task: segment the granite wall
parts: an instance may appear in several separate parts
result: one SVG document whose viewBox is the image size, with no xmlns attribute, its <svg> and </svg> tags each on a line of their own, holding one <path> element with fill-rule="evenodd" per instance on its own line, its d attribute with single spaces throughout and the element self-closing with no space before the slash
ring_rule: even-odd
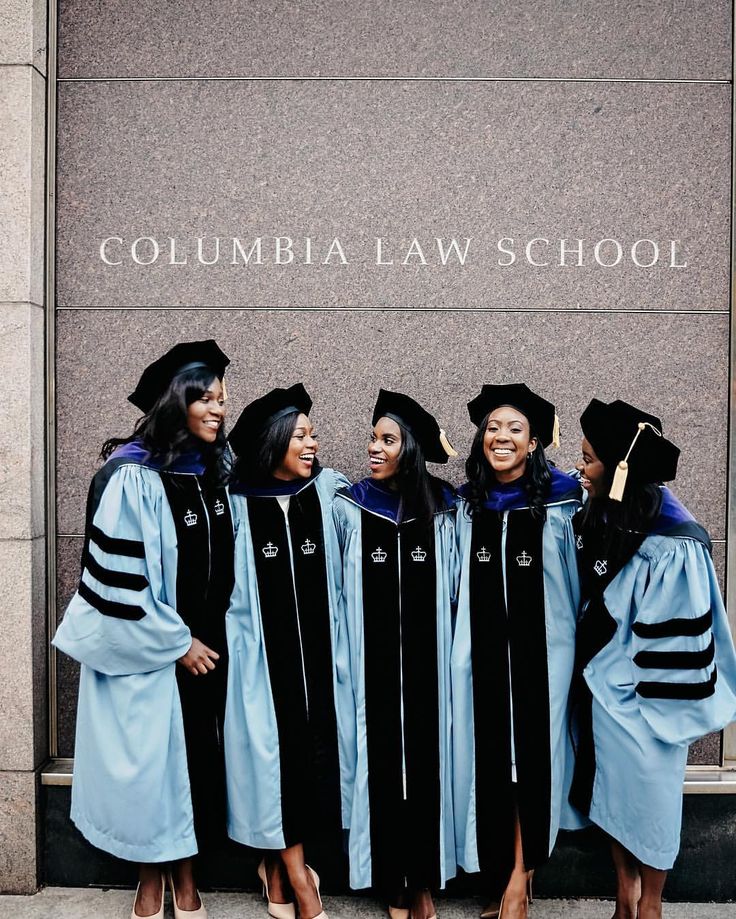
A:
<svg viewBox="0 0 736 919">
<path fill-rule="evenodd" d="M 172 6 L 143 0 L 122 10 L 118 3 L 63 0 L 59 3 L 56 339 L 59 611 L 63 610 L 77 574 L 87 484 L 103 439 L 130 431 L 137 414 L 125 400 L 144 365 L 180 339 L 215 336 L 233 361 L 228 377 L 231 416 L 265 389 L 302 379 L 314 396 L 323 460 L 354 476 L 363 475 L 370 411 L 378 386 L 401 389 L 421 398 L 440 418 L 462 455 L 473 435 L 463 406 L 483 382 L 523 379 L 557 403 L 562 422 L 563 448 L 551 458 L 567 469 L 579 449 L 578 415 L 591 397 L 624 398 L 656 411 L 683 452 L 676 492 L 712 532 L 720 574 L 725 566 L 726 529 L 731 137 L 731 5 L 727 2 L 589 0 L 586 4 L 407 0 L 374 3 L 196 0 Z M 73 753 L 75 672 L 66 661 L 59 661 L 59 754 Z M 717 762 L 720 738 L 709 738 L 692 752 L 694 762 Z M 448 478 L 462 480 L 462 461 L 449 465 Z"/>
<path fill-rule="evenodd" d="M 44 594 L 44 253 L 46 38 L 46 4 L 29 0 L 0 0 L 0 253 L 0 364 L 4 372 L 3 422 L 0 428 L 0 656 L 3 662 L 0 695 L 0 890 L 24 893 L 36 889 L 39 865 L 37 799 L 40 767 L 47 755 L 46 628 Z"/>
</svg>

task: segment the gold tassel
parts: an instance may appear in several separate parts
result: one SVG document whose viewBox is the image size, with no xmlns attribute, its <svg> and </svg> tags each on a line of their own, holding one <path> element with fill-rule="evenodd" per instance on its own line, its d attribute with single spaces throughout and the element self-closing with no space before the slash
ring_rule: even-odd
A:
<svg viewBox="0 0 736 919">
<path fill-rule="evenodd" d="M 657 435 L 663 437 L 662 432 L 648 422 L 639 422 L 637 426 L 637 431 L 629 448 L 624 459 L 619 462 L 615 471 L 609 495 L 610 499 L 621 502 L 623 497 L 629 469 L 628 462 L 629 457 L 640 435 L 644 429 L 648 427 Z"/>
<path fill-rule="evenodd" d="M 559 449 L 560 445 L 560 426 L 559 417 L 555 412 L 551 445 L 555 448 Z"/>
<path fill-rule="evenodd" d="M 226 401 L 228 397 L 224 377 L 221 381 L 222 391 L 222 397 L 224 401 Z"/>
<path fill-rule="evenodd" d="M 440 429 L 439 438 L 442 446 L 449 457 L 457 457 L 458 455 L 457 451 L 453 448 L 448 439 L 443 429 Z"/>
<path fill-rule="evenodd" d="M 622 500 L 628 474 L 628 464 L 624 459 L 618 463 L 615 471 L 611 488 L 609 494 L 610 499 L 621 502 Z"/>
</svg>

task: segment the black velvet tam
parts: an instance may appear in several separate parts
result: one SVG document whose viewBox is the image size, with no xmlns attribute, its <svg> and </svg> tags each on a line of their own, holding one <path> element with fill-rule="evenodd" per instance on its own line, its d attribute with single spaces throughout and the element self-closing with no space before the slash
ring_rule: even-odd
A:
<svg viewBox="0 0 736 919">
<path fill-rule="evenodd" d="M 312 400 L 302 383 L 297 383 L 288 388 L 275 388 L 265 395 L 248 404 L 242 411 L 228 438 L 233 451 L 239 456 L 251 441 L 254 434 L 260 433 L 268 426 L 285 415 L 294 412 L 309 415 L 312 405 Z"/>
<path fill-rule="evenodd" d="M 225 355 L 214 340 L 209 340 L 179 343 L 145 369 L 142 374 L 134 392 L 127 397 L 129 401 L 144 412 L 150 411 L 158 399 L 167 389 L 175 377 L 181 372 L 198 367 L 208 367 L 218 379 L 222 380 L 226 368 L 230 362 L 229 358 Z"/>
<path fill-rule="evenodd" d="M 381 389 L 374 410 L 372 420 L 374 426 L 381 417 L 388 417 L 396 420 L 409 430 L 419 444 L 427 461 L 444 464 L 448 461 L 449 456 L 455 454 L 435 418 L 416 401 L 404 394 Z"/>
<path fill-rule="evenodd" d="M 664 438 L 661 419 L 619 399 L 607 404 L 594 398 L 582 414 L 580 420 L 583 433 L 593 448 L 597 456 L 607 468 L 612 469 L 628 455 L 628 475 L 631 480 L 644 484 L 675 480 L 680 451 L 673 443 Z M 641 430 L 632 449 L 640 422 L 648 425 Z"/>
<path fill-rule="evenodd" d="M 469 415 L 475 425 L 480 426 L 489 413 L 502 406 L 510 406 L 520 411 L 528 420 L 532 434 L 537 437 L 545 448 L 553 441 L 555 425 L 555 406 L 551 403 L 535 393 L 524 382 L 498 385 L 483 385 L 480 393 L 467 404 Z"/>
</svg>

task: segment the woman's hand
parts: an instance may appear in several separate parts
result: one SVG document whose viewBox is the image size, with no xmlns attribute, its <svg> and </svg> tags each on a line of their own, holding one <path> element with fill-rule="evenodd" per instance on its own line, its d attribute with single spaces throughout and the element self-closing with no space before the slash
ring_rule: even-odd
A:
<svg viewBox="0 0 736 919">
<path fill-rule="evenodd" d="M 195 676 L 199 674 L 204 674 L 215 669 L 215 661 L 219 660 L 219 654 L 209 648 L 197 638 L 192 638 L 192 643 L 188 651 L 185 655 L 178 659 L 178 663 L 182 665 L 191 673 Z"/>
</svg>

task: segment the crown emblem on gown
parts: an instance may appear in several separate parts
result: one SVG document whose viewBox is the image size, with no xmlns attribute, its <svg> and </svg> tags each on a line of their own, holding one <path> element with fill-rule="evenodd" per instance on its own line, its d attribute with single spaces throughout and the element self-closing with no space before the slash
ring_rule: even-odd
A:
<svg viewBox="0 0 736 919">
<path fill-rule="evenodd" d="M 577 535 L 576 538 L 576 545 L 577 549 L 582 549 L 583 547 L 583 539 L 581 535 Z"/>
<path fill-rule="evenodd" d="M 597 560 L 594 565 L 594 571 L 600 576 L 604 575 L 607 571 L 607 559 Z"/>
<path fill-rule="evenodd" d="M 387 553 L 380 548 L 380 545 L 371 555 L 374 563 L 381 563 L 385 562 L 387 557 Z"/>
<path fill-rule="evenodd" d="M 521 567 L 530 567 L 532 560 L 532 556 L 528 555 L 524 549 L 521 554 L 516 557 L 517 564 Z"/>
<path fill-rule="evenodd" d="M 214 505 L 214 509 L 216 516 L 220 516 L 224 514 L 225 508 L 224 503 L 218 498 Z"/>
<path fill-rule="evenodd" d="M 490 562 L 491 557 L 491 553 L 483 546 L 476 554 L 479 562 L 484 563 Z"/>
<path fill-rule="evenodd" d="M 311 555 L 315 553 L 316 545 L 313 541 L 312 543 L 308 537 L 305 542 L 300 546 L 301 550 L 304 555 Z"/>
<path fill-rule="evenodd" d="M 190 527 L 196 525 L 198 519 L 198 515 L 192 512 L 189 508 L 183 519 L 187 527 Z"/>
<path fill-rule="evenodd" d="M 269 542 L 267 545 L 262 548 L 262 552 L 266 558 L 275 558 L 278 552 L 278 547 Z"/>
<path fill-rule="evenodd" d="M 411 552 L 412 559 L 417 562 L 424 562 L 428 553 L 419 546 L 418 546 Z"/>
</svg>

